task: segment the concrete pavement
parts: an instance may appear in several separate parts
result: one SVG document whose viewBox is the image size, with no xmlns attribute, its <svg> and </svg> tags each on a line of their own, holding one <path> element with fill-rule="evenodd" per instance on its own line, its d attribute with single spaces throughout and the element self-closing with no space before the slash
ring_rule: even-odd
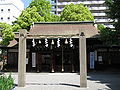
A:
<svg viewBox="0 0 120 90">
<path fill-rule="evenodd" d="M 21 88 L 16 86 L 13 90 L 120 90 L 120 73 L 113 73 L 97 72 L 91 72 L 93 73 L 88 73 L 87 80 L 88 87 L 86 88 L 80 88 L 80 78 L 79 74 L 75 73 L 27 73 L 26 76 L 26 85 L 25 87 L 21 87 Z M 16 85 L 18 82 L 18 73 L 12 73 L 12 77 L 14 78 Z"/>
</svg>

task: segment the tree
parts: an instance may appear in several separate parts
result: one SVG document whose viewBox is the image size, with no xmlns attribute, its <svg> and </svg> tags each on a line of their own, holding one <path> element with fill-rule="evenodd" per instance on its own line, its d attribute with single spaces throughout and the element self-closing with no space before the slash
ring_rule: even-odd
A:
<svg viewBox="0 0 120 90">
<path fill-rule="evenodd" d="M 51 22 L 56 22 L 60 21 L 60 16 L 52 14 L 51 15 Z"/>
<path fill-rule="evenodd" d="M 37 8 L 35 7 L 31 7 L 33 8 L 26 8 L 26 9 L 22 11 L 22 13 L 17 19 L 15 22 L 13 22 L 14 25 L 13 26 L 15 31 L 17 31 L 17 29 L 21 29 L 19 28 L 30 30 L 30 26 L 31 26 L 33 22 L 37 22 L 44 21 L 44 18 L 40 16 L 37 12 Z M 17 24 L 17 25 L 16 26 L 16 24 Z"/>
<path fill-rule="evenodd" d="M 51 5 L 49 1 L 41 0 L 36 0 L 32 1 L 28 7 L 29 8 L 27 8 L 21 12 L 23 13 L 18 17 L 16 21 L 13 22 L 13 29 L 14 31 L 18 31 L 20 29 L 27 29 L 29 32 L 30 28 L 30 27 L 33 23 L 34 22 L 46 22 L 59 21 L 59 16 L 55 15 L 50 12 L 51 10 L 52 5 Z"/>
<path fill-rule="evenodd" d="M 103 30 L 105 28 L 104 25 L 100 24 L 97 24 L 97 29 L 99 30 Z"/>
<path fill-rule="evenodd" d="M 88 8 L 86 7 L 82 4 L 78 4 L 74 5 L 73 3 L 69 5 L 66 5 L 60 15 L 60 20 L 63 21 L 93 21 L 94 19 L 94 18 Z"/>
<path fill-rule="evenodd" d="M 104 44 L 110 46 L 108 45 L 112 45 L 117 44 L 115 37 L 116 39 L 115 35 L 116 37 L 116 32 L 114 31 L 110 28 L 101 28 L 100 33 L 100 40 L 102 40 Z"/>
<path fill-rule="evenodd" d="M 119 3 L 120 5 L 120 0 L 106 0 L 106 5 L 108 6 L 107 15 L 109 18 L 113 19 L 115 24 L 114 23 L 115 28 L 119 33 L 120 31 L 120 8 Z"/>
<path fill-rule="evenodd" d="M 41 17 L 43 17 L 45 22 L 51 22 L 53 20 L 56 21 L 56 19 L 55 19 L 56 16 L 51 13 L 51 10 L 52 10 L 52 6 L 49 1 L 46 1 L 46 0 L 35 0 L 31 2 L 30 5 L 28 7 L 32 8 L 33 7 L 35 6 L 37 8 L 37 11 L 40 14 Z M 54 16 L 55 16 L 55 17 Z M 57 19 L 58 20 L 58 19 Z"/>
<path fill-rule="evenodd" d="M 10 43 L 8 42 L 14 39 L 14 35 L 13 30 L 11 25 L 4 23 L 0 23 L 1 32 L 2 38 L 3 39 L 1 43 L 0 41 L 0 43 L 4 45 L 8 45 Z"/>
<path fill-rule="evenodd" d="M 105 2 L 108 7 L 107 13 L 106 11 L 108 17 L 112 19 L 114 24 L 115 28 L 114 32 L 115 34 L 113 38 L 114 40 L 113 44 L 120 44 L 119 42 L 120 32 L 120 8 L 119 3 L 120 5 L 120 0 L 106 0 L 106 2 Z"/>
</svg>

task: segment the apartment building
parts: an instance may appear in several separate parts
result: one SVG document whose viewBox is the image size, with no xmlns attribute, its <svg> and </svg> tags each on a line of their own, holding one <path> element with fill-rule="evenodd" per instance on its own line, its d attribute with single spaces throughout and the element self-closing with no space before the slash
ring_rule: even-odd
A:
<svg viewBox="0 0 120 90">
<path fill-rule="evenodd" d="M 20 15 L 22 10 L 24 10 L 24 5 L 22 1 L 20 0 L 0 0 L 0 22 L 4 23 L 4 22 L 8 24 L 12 24 L 12 22 L 16 20 L 16 18 Z"/>
<path fill-rule="evenodd" d="M 113 28 L 112 21 L 112 20 L 107 17 L 105 11 L 106 13 L 107 6 L 106 8 L 105 1 L 106 0 L 51 0 L 51 3 L 53 7 L 52 8 L 52 12 L 56 14 L 57 15 L 61 14 L 60 13 L 63 9 L 65 5 L 68 5 L 72 3 L 74 4 L 78 4 L 82 3 L 89 8 L 89 9 L 93 15 L 95 20 L 95 23 L 98 24 L 104 24 L 105 26 Z"/>
</svg>

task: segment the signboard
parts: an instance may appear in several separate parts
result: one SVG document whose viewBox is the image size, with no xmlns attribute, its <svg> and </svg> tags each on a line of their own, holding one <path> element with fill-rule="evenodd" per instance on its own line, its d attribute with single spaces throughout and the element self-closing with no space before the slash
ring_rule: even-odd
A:
<svg viewBox="0 0 120 90">
<path fill-rule="evenodd" d="M 90 69 L 94 69 L 94 52 L 90 52 Z"/>
<path fill-rule="evenodd" d="M 26 64 L 28 64 L 28 58 L 26 58 Z"/>
<path fill-rule="evenodd" d="M 102 56 L 98 56 L 98 61 L 101 62 L 102 62 Z"/>
<path fill-rule="evenodd" d="M 36 67 L 36 53 L 32 53 L 32 67 Z"/>
</svg>

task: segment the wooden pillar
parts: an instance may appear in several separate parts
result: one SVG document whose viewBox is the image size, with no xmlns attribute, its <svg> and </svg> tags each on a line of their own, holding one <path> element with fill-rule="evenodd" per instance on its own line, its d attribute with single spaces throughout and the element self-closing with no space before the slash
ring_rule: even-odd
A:
<svg viewBox="0 0 120 90">
<path fill-rule="evenodd" d="M 23 29 L 21 29 L 19 33 L 19 50 L 18 63 L 18 87 L 24 87 L 25 85 L 25 81 L 26 67 L 26 33 L 27 31 Z"/>
<path fill-rule="evenodd" d="M 51 50 L 51 72 L 54 72 L 54 68 L 53 61 L 53 50 Z"/>
<path fill-rule="evenodd" d="M 79 37 L 79 55 L 80 59 L 79 57 L 80 61 L 80 87 L 82 87 L 86 88 L 87 86 L 87 69 L 86 56 L 86 38 L 83 32 L 80 32 Z"/>
<path fill-rule="evenodd" d="M 72 72 L 75 72 L 74 67 L 74 56 L 71 57 L 73 57 L 71 61 Z M 74 55 L 74 54 L 73 53 L 73 55 Z"/>
<path fill-rule="evenodd" d="M 39 53 L 35 53 L 37 54 L 36 63 L 37 68 L 37 72 L 41 72 L 42 70 L 42 53 L 41 52 L 37 52 Z"/>
<path fill-rule="evenodd" d="M 40 52 L 39 56 L 40 58 L 39 65 L 40 63 L 39 68 L 40 73 L 42 70 L 42 52 Z"/>
<path fill-rule="evenodd" d="M 39 71 L 39 52 L 36 52 L 36 69 L 38 73 Z"/>
<path fill-rule="evenodd" d="M 64 58 L 64 54 L 63 49 L 63 44 L 62 47 L 62 72 L 64 72 L 64 60 L 63 62 Z"/>
<path fill-rule="evenodd" d="M 51 72 L 55 72 L 54 69 L 54 55 L 52 51 L 51 58 Z"/>
</svg>

